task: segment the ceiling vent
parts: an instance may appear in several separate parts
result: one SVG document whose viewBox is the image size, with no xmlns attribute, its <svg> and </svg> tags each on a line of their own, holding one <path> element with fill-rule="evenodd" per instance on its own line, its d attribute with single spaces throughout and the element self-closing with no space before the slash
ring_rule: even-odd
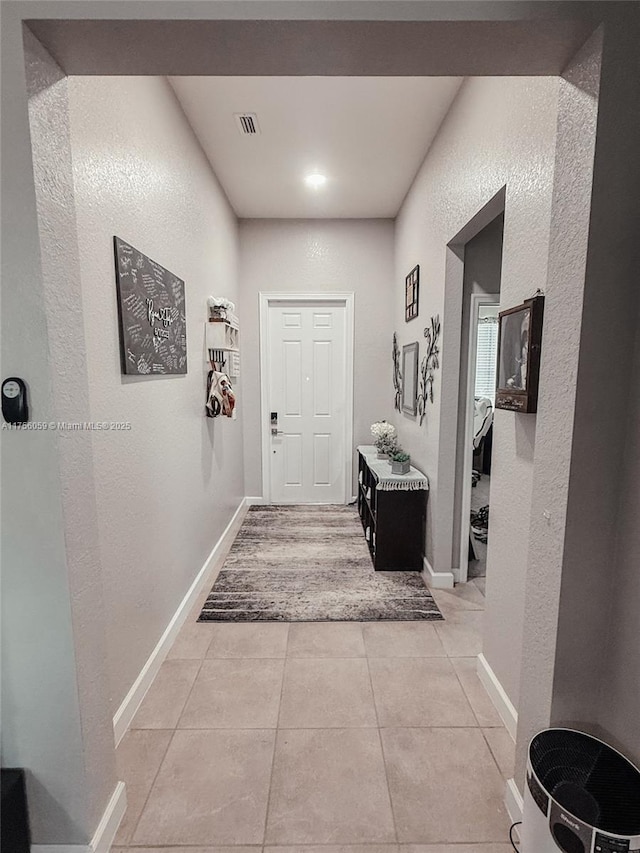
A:
<svg viewBox="0 0 640 853">
<path fill-rule="evenodd" d="M 236 124 L 241 135 L 255 135 L 260 134 L 260 129 L 258 124 L 257 115 L 254 113 L 236 113 L 234 116 Z"/>
</svg>

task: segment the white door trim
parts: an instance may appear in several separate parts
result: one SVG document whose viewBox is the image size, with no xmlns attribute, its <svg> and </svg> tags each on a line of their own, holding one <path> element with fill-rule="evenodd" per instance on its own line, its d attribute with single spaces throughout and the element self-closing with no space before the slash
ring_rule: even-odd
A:
<svg viewBox="0 0 640 853">
<path fill-rule="evenodd" d="M 291 293 L 285 292 L 259 292 L 260 321 L 260 398 L 262 462 L 262 479 L 263 501 L 267 504 L 271 503 L 270 451 L 270 436 L 269 405 L 267 383 L 270 372 L 269 324 L 268 319 L 269 307 L 272 303 L 283 302 L 323 302 L 342 303 L 345 307 L 345 393 L 346 397 L 345 416 L 344 503 L 349 503 L 352 498 L 353 434 L 354 344 L 354 292 Z"/>
<path fill-rule="evenodd" d="M 458 582 L 466 583 L 468 579 L 469 537 L 469 524 L 472 486 L 471 482 L 473 466 L 473 455 L 469 450 L 472 445 L 474 413 L 470 391 L 475 380 L 474 370 L 476 365 L 477 351 L 477 317 L 479 308 L 485 305 L 500 305 L 500 294 L 471 293 L 470 305 L 469 338 L 466 389 L 466 403 L 464 411 L 465 423 L 463 479 L 462 484 L 461 516 L 460 529 L 460 558 Z"/>
</svg>

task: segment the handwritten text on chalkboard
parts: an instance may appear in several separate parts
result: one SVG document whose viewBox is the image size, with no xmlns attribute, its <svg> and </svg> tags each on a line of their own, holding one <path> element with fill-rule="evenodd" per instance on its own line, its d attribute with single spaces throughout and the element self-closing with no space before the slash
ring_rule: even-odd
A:
<svg viewBox="0 0 640 853">
<path fill-rule="evenodd" d="M 185 299 L 184 282 L 166 269 L 118 237 L 114 237 L 122 359 L 122 371 L 127 374 L 141 375 L 158 374 L 179 374 L 187 372 Z"/>
</svg>

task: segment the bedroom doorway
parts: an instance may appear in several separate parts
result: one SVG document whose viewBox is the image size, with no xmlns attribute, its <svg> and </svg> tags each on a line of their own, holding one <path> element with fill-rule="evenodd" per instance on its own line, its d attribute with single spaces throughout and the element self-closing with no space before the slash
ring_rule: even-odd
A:
<svg viewBox="0 0 640 853">
<path fill-rule="evenodd" d="M 474 581 L 483 594 L 487 569 L 487 549 L 489 536 L 491 475 L 498 333 L 498 313 L 500 309 L 500 288 L 504 217 L 501 213 L 466 244 L 464 258 L 463 321 L 463 350 L 461 362 L 458 450 L 461 472 L 460 553 L 459 582 Z"/>
<path fill-rule="evenodd" d="M 484 580 L 486 576 L 493 436 L 493 417 L 495 402 L 495 375 L 496 371 L 499 293 L 485 297 L 474 293 L 471 304 L 472 310 L 470 377 L 472 384 L 472 393 L 468 398 L 467 415 L 470 431 L 467 441 L 468 457 L 471 467 L 468 511 L 470 530 L 467 540 L 468 548 L 465 561 L 463 546 L 461 541 L 461 552 L 463 560 L 467 566 L 467 580 L 481 580 L 478 584 L 484 593 Z M 465 476 L 469 479 L 468 467 Z"/>
</svg>

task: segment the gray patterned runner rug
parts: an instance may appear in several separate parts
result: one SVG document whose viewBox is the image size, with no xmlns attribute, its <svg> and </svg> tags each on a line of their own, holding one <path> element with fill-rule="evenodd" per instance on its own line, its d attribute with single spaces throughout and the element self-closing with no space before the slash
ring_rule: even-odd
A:
<svg viewBox="0 0 640 853">
<path fill-rule="evenodd" d="M 442 615 L 419 574 L 415 572 L 374 572 L 357 513 L 354 508 L 343 506 L 257 506 L 250 509 L 202 610 L 198 621 L 235 622 L 261 621 L 266 622 L 372 621 L 443 620 Z"/>
</svg>

